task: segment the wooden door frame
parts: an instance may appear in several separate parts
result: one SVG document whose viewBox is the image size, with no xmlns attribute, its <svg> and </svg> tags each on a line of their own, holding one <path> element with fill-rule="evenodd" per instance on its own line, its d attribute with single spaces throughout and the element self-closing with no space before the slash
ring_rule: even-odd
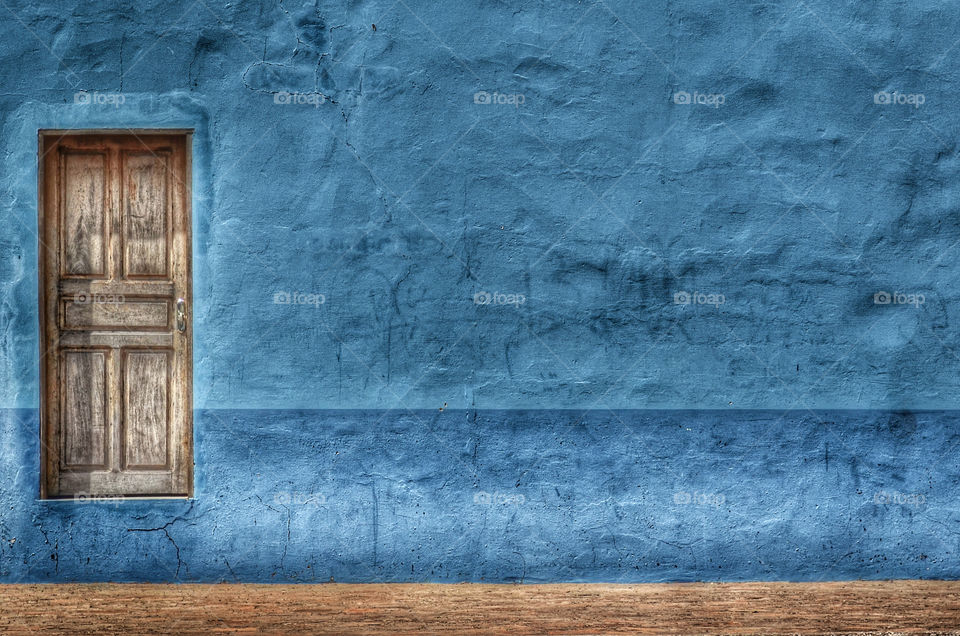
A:
<svg viewBox="0 0 960 636">
<path fill-rule="evenodd" d="M 47 413 L 47 382 L 44 359 L 47 348 L 47 314 L 45 299 L 46 269 L 44 256 L 46 228 L 45 213 L 44 148 L 47 140 L 53 138 L 57 141 L 67 136 L 84 135 L 167 135 L 184 137 L 185 152 L 184 156 L 183 209 L 186 220 L 184 226 L 186 245 L 186 271 L 184 295 L 188 302 L 188 328 L 184 350 L 184 371 L 189 379 L 183 407 L 184 411 L 188 416 L 184 424 L 183 438 L 189 440 L 191 452 L 186 463 L 187 482 L 188 490 L 186 495 L 126 497 L 122 499 L 192 499 L 194 495 L 194 474 L 195 444 L 193 423 L 193 329 L 194 325 L 193 292 L 193 233 L 192 186 L 193 174 L 192 161 L 194 128 L 98 128 L 50 129 L 40 128 L 38 132 L 38 148 L 37 152 L 38 186 L 37 230 L 39 349 L 38 367 L 39 381 L 39 434 L 40 450 L 39 495 L 41 500 L 53 501 L 73 498 L 75 496 L 52 496 L 48 493 L 47 482 L 51 471 L 47 446 L 50 440 L 47 429 L 50 423 Z"/>
</svg>

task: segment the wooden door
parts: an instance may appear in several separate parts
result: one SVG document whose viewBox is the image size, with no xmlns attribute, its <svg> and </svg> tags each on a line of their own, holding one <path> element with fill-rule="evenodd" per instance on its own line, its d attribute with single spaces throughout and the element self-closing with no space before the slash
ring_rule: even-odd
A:
<svg viewBox="0 0 960 636">
<path fill-rule="evenodd" d="M 192 410 L 190 185 L 190 132 L 140 131 L 135 133 L 43 131 L 40 136 L 40 255 L 41 337 L 43 497 L 64 497 L 81 495 L 188 496 L 192 494 Z"/>
</svg>

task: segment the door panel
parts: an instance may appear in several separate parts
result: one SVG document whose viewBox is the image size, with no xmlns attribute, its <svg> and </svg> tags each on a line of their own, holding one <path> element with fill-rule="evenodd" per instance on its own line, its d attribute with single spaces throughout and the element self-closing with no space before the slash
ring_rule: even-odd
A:
<svg viewBox="0 0 960 636">
<path fill-rule="evenodd" d="M 190 133 L 140 132 L 135 134 L 46 132 L 41 135 L 40 179 L 42 375 L 43 497 L 65 497 L 77 494 L 148 496 L 190 496 L 192 489 L 192 404 L 189 164 Z M 178 301 L 182 298 L 185 317 L 178 321 Z"/>
<path fill-rule="evenodd" d="M 169 256 L 167 183 L 169 171 L 166 152 L 152 153 L 123 151 L 121 155 L 121 169 L 123 176 L 121 196 L 125 210 L 123 240 L 124 273 L 126 277 L 147 276 L 165 276 L 167 272 L 167 261 Z"/>
<path fill-rule="evenodd" d="M 168 456 L 169 414 L 168 389 L 170 380 L 168 351 L 127 351 L 124 360 L 124 429 L 125 468 L 164 469 L 169 467 Z"/>
<path fill-rule="evenodd" d="M 62 212 L 63 230 L 61 234 L 63 258 L 61 276 L 102 276 L 105 272 L 108 237 L 107 202 L 105 198 L 107 191 L 107 156 L 100 152 L 68 152 L 63 152 L 61 165 L 63 172 L 59 194 L 63 200 Z"/>
<path fill-rule="evenodd" d="M 68 468 L 107 468 L 107 447 L 106 432 L 109 428 L 107 421 L 106 361 L 110 351 L 88 350 L 84 351 L 66 350 L 61 355 L 61 375 L 63 384 L 62 401 L 62 431 L 63 465 Z"/>
<path fill-rule="evenodd" d="M 72 330 L 87 331 L 95 329 L 123 330 L 133 328 L 156 330 L 168 330 L 171 326 L 171 303 L 167 300 L 125 298 L 118 300 L 113 296 L 106 296 L 95 301 L 79 302 L 72 298 L 61 298 L 62 326 L 63 330 Z"/>
</svg>

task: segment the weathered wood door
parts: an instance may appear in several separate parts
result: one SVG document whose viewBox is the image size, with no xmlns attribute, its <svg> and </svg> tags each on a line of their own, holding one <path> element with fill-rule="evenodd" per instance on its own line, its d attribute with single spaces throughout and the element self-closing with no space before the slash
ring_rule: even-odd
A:
<svg viewBox="0 0 960 636">
<path fill-rule="evenodd" d="M 184 132 L 139 131 L 135 133 L 46 131 L 40 134 L 40 258 L 42 410 L 42 496 L 189 496 L 192 492 L 192 418 L 190 180 L 190 133 Z"/>
</svg>

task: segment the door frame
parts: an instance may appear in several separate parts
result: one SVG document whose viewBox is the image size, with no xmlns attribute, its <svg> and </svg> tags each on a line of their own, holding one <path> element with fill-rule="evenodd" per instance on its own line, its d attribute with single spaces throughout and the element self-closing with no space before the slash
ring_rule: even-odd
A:
<svg viewBox="0 0 960 636">
<path fill-rule="evenodd" d="M 193 329 L 195 324 L 193 302 L 193 168 L 192 164 L 194 128 L 114 128 L 38 129 L 37 145 L 37 215 L 38 221 L 37 232 L 39 348 L 38 368 L 39 380 L 39 431 L 40 453 L 39 494 L 41 501 L 74 500 L 74 495 L 49 495 L 48 480 L 52 472 L 50 452 L 46 451 L 50 437 L 47 430 L 50 423 L 47 411 L 47 375 L 44 360 L 47 349 L 46 271 L 43 242 L 47 229 L 45 219 L 44 149 L 47 139 L 54 138 L 56 142 L 68 136 L 81 135 L 160 135 L 183 136 L 185 148 L 184 163 L 185 176 L 183 184 L 184 197 L 183 212 L 186 217 L 184 228 L 186 234 L 187 256 L 184 294 L 189 303 L 188 326 L 183 361 L 189 380 L 183 407 L 186 416 L 183 438 L 189 440 L 190 452 L 186 465 L 187 495 L 125 496 L 117 500 L 158 499 L 191 500 L 194 496 L 194 476 L 195 450 L 193 404 Z"/>
</svg>

